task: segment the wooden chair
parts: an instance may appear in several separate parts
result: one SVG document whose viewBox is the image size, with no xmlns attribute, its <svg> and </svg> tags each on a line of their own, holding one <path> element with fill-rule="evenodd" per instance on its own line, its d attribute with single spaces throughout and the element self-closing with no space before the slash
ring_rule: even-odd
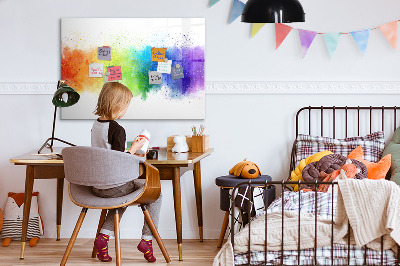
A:
<svg viewBox="0 0 400 266">
<path fill-rule="evenodd" d="M 69 196 L 73 203 L 81 207 L 83 207 L 63 257 L 60 265 L 65 265 L 67 261 L 88 209 L 102 209 L 96 236 L 97 237 L 102 226 L 105 220 L 106 214 L 108 209 L 117 209 L 114 218 L 116 265 L 121 265 L 120 233 L 118 208 L 133 205 L 139 205 L 143 211 L 145 219 L 149 226 L 158 244 L 167 263 L 171 261 L 166 249 L 145 204 L 151 203 L 158 199 L 161 192 L 161 187 L 159 173 L 157 169 L 136 156 L 122 152 L 92 147 L 77 147 L 72 147 L 64 148 L 62 152 L 64 163 L 65 178 L 70 182 L 69 187 Z M 114 185 L 130 181 L 134 175 L 146 178 L 138 181 L 144 181 L 143 189 L 139 189 L 128 195 L 116 198 L 103 198 L 95 196 L 91 190 L 91 186 Z M 93 247 L 92 257 L 96 257 L 96 251 Z M 138 168 L 138 160 L 141 161 Z"/>
</svg>

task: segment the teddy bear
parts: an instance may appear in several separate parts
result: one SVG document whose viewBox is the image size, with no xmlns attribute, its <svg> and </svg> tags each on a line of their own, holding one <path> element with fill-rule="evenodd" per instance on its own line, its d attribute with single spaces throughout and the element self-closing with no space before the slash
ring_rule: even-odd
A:
<svg viewBox="0 0 400 266">
<path fill-rule="evenodd" d="M 173 140 L 175 144 L 176 145 L 172 148 L 172 152 L 176 152 L 179 153 L 184 152 L 188 152 L 189 150 L 189 148 L 186 141 L 186 137 L 184 136 L 176 135 Z"/>
<path fill-rule="evenodd" d="M 250 179 L 257 178 L 261 173 L 258 166 L 254 163 L 250 161 L 247 161 L 247 157 L 244 161 L 237 163 L 229 172 L 230 175 L 234 175 L 238 177 L 241 176 L 241 177 Z"/>
<path fill-rule="evenodd" d="M 24 201 L 24 193 L 17 193 L 9 192 L 7 201 L 4 210 L 4 215 L 3 226 L 1 230 L 1 234 L 3 241 L 3 246 L 5 247 L 9 246 L 10 242 L 13 240 L 21 240 L 22 226 L 23 215 Z M 31 206 L 28 225 L 27 239 L 30 239 L 29 246 L 35 246 L 41 235 L 43 235 L 43 224 L 41 218 L 39 214 L 38 205 L 38 200 L 37 200 L 39 192 L 33 192 L 32 195 Z"/>
</svg>

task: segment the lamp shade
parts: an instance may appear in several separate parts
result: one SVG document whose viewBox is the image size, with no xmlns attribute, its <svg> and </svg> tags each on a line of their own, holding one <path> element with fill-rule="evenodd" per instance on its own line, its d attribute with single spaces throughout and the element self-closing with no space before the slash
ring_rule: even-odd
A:
<svg viewBox="0 0 400 266">
<path fill-rule="evenodd" d="M 53 105 L 57 107 L 68 107 L 73 105 L 79 101 L 80 96 L 74 89 L 70 87 L 65 84 L 61 83 L 58 87 L 57 91 L 54 93 L 52 101 Z"/>
<path fill-rule="evenodd" d="M 241 21 L 249 23 L 280 23 L 301 22 L 305 22 L 305 14 L 303 8 L 301 4 L 298 0 L 249 0 L 245 5 L 242 13 L 242 17 Z"/>
</svg>

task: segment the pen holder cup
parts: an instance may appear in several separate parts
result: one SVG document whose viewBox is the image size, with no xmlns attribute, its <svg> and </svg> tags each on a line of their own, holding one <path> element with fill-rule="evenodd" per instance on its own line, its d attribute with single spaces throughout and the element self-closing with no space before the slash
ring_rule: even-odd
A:
<svg viewBox="0 0 400 266">
<path fill-rule="evenodd" d="M 208 150 L 209 148 L 209 135 L 204 135 L 200 136 L 192 136 L 191 147 L 192 148 L 191 151 L 194 152 L 204 152 Z"/>
</svg>

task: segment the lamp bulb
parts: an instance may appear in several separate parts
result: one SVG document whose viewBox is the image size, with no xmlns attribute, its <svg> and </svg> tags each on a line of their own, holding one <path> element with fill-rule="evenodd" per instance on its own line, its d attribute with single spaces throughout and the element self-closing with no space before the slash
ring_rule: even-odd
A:
<svg viewBox="0 0 400 266">
<path fill-rule="evenodd" d="M 61 97 L 63 101 L 63 102 L 67 103 L 68 101 L 68 97 L 69 99 L 68 93 L 63 93 Z"/>
</svg>

